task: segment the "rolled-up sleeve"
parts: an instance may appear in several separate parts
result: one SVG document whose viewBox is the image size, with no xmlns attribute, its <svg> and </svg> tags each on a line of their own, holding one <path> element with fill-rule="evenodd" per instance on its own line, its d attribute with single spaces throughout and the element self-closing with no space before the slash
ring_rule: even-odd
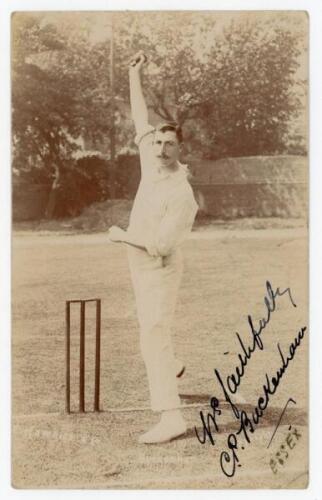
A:
<svg viewBox="0 0 322 500">
<path fill-rule="evenodd" d="M 146 247 L 150 255 L 155 256 L 166 256 L 172 253 L 174 249 L 184 241 L 190 232 L 198 209 L 198 206 L 191 193 L 191 196 L 180 196 L 171 201 L 168 206 L 164 217 L 163 218 L 152 239 L 146 242 Z"/>
</svg>

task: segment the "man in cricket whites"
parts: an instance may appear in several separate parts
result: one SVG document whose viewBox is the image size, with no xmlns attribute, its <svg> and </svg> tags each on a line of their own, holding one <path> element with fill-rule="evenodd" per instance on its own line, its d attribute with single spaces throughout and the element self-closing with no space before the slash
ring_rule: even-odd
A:
<svg viewBox="0 0 322 500">
<path fill-rule="evenodd" d="M 186 167 L 178 161 L 182 143 L 182 131 L 176 123 L 164 123 L 154 128 L 148 121 L 148 111 L 141 85 L 141 69 L 147 58 L 140 51 L 131 62 L 129 72 L 131 109 L 137 135 L 135 141 L 139 148 L 141 168 L 141 180 L 133 206 L 127 232 L 114 225 L 109 231 L 110 241 L 127 243 L 130 269 L 136 301 L 140 331 L 140 344 L 148 379 L 152 411 L 161 412 L 160 421 L 138 439 L 140 443 L 161 443 L 169 441 L 185 433 L 186 424 L 181 414 L 177 383 L 185 368 L 183 364 L 175 358 L 172 342 L 171 331 L 177 295 L 183 268 L 180 246 L 191 230 L 198 207 L 188 180 Z"/>
</svg>

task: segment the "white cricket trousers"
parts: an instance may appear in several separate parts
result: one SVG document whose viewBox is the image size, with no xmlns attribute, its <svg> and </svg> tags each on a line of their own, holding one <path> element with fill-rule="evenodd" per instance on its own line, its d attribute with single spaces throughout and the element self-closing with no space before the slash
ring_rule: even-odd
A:
<svg viewBox="0 0 322 500">
<path fill-rule="evenodd" d="M 132 281 L 135 295 L 140 331 L 140 346 L 147 373 L 150 394 L 151 406 L 153 411 L 169 410 L 180 406 L 180 400 L 178 393 L 174 352 L 172 342 L 171 332 L 178 290 L 182 276 L 183 264 L 181 252 L 179 248 L 171 255 L 163 258 L 159 257 L 152 257 L 145 251 L 128 246 L 128 256 Z"/>
</svg>

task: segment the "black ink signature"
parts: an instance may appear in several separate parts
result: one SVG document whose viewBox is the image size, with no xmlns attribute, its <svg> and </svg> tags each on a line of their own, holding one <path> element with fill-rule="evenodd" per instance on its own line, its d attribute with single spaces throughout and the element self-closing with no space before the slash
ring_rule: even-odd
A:
<svg viewBox="0 0 322 500">
<path fill-rule="evenodd" d="M 284 409 L 282 411 L 279 419 L 275 429 L 269 442 L 267 448 L 269 448 L 274 438 L 278 428 L 281 422 L 288 405 L 291 401 L 294 404 L 296 404 L 296 400 L 295 402 L 292 398 L 289 398 L 285 405 Z"/>
<path fill-rule="evenodd" d="M 205 444 L 208 435 L 208 437 L 212 445 L 216 444 L 215 443 L 211 430 L 211 421 L 213 425 L 215 432 L 218 432 L 218 426 L 216 420 L 216 414 L 221 415 L 221 410 L 218 409 L 219 403 L 218 398 L 212 397 L 210 401 L 210 405 L 213 411 L 212 414 L 208 413 L 207 416 L 207 423 L 205 422 L 205 418 L 203 413 L 204 412 L 200 411 L 200 416 L 203 426 L 203 436 L 201 439 L 196 428 L 195 429 L 196 434 L 197 438 L 201 444 Z"/>
<path fill-rule="evenodd" d="M 250 434 L 254 433 L 261 417 L 263 416 L 264 412 L 268 405 L 270 400 L 270 396 L 275 393 L 286 370 L 290 361 L 293 359 L 297 348 L 301 343 L 306 331 L 306 327 L 302 327 L 297 336 L 289 347 L 289 355 L 285 359 L 279 347 L 282 360 L 282 364 L 275 376 L 269 377 L 266 372 L 265 376 L 266 381 L 263 385 L 263 395 L 258 398 L 257 406 L 254 409 L 250 416 L 245 410 L 238 411 L 239 415 L 240 426 L 238 432 L 229 434 L 227 441 L 228 447 L 232 452 L 232 466 L 230 472 L 226 468 L 226 464 L 231 462 L 230 455 L 223 451 L 221 454 L 220 462 L 222 470 L 226 476 L 230 477 L 235 474 L 236 462 L 238 462 L 236 451 L 238 449 L 237 440 L 237 435 L 242 434 L 246 440 L 247 443 L 251 443 Z"/>
<path fill-rule="evenodd" d="M 269 377 L 267 373 L 264 375 L 266 380 L 262 387 L 262 394 L 258 399 L 257 404 L 251 414 L 239 409 L 237 405 L 231 399 L 230 394 L 235 394 L 245 373 L 245 369 L 248 363 L 257 347 L 262 351 L 264 348 L 264 343 L 260 336 L 270 321 L 272 314 L 276 309 L 276 298 L 288 294 L 291 304 L 296 307 L 289 287 L 282 291 L 278 287 L 274 292 L 269 280 L 266 283 L 267 294 L 264 298 L 264 303 L 266 307 L 266 316 L 259 321 L 259 325 L 256 330 L 252 317 L 249 314 L 247 318 L 252 337 L 252 345 L 246 347 L 238 333 L 236 333 L 239 342 L 243 350 L 243 354 L 239 353 L 238 357 L 239 361 L 239 365 L 235 367 L 235 372 L 226 378 L 226 387 L 218 369 L 214 369 L 214 373 L 220 385 L 226 400 L 229 404 L 235 417 L 239 422 L 240 425 L 238 431 L 228 435 L 227 442 L 228 450 L 221 452 L 220 459 L 221 468 L 223 472 L 227 477 L 231 477 L 235 474 L 236 466 L 239 462 L 237 453 L 238 447 L 238 436 L 242 434 L 247 443 L 251 443 L 250 434 L 254 433 L 270 401 L 270 396 L 275 393 L 290 361 L 293 359 L 297 348 L 300 344 L 306 332 L 306 327 L 302 327 L 289 347 L 289 353 L 285 358 L 279 344 L 277 344 L 282 363 L 275 376 Z M 212 412 L 207 414 L 206 418 L 201 410 L 200 415 L 203 427 L 203 437 L 200 437 L 197 429 L 195 426 L 195 433 L 200 443 L 205 444 L 207 436 L 212 445 L 215 445 L 215 440 L 212 433 L 218 432 L 218 425 L 215 417 L 220 414 L 218 398 L 211 397 L 211 404 Z"/>
<path fill-rule="evenodd" d="M 240 365 L 235 367 L 235 372 L 227 377 L 226 381 L 227 387 L 230 393 L 235 394 L 245 373 L 245 369 L 257 346 L 261 350 L 263 350 L 264 346 L 261 336 L 262 331 L 264 330 L 270 321 L 272 314 L 276 309 L 276 298 L 288 293 L 290 301 L 293 307 L 297 307 L 292 297 L 290 287 L 281 292 L 279 288 L 274 292 L 269 281 L 267 281 L 266 284 L 267 292 L 267 296 L 264 297 L 264 303 L 266 307 L 266 317 L 259 320 L 259 327 L 256 331 L 252 317 L 249 314 L 247 318 L 251 330 L 252 340 L 252 345 L 246 347 L 238 332 L 235 332 L 244 354 L 239 353 L 238 357 Z M 236 407 L 227 394 L 227 390 L 225 387 L 221 377 L 219 371 L 215 369 L 216 376 L 222 388 L 227 401 L 229 402 L 234 413 L 237 418 L 239 417 Z"/>
</svg>

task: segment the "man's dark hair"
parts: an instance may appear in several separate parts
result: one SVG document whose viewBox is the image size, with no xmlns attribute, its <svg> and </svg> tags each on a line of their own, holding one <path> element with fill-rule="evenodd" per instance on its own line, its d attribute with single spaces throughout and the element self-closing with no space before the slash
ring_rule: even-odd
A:
<svg viewBox="0 0 322 500">
<path fill-rule="evenodd" d="M 180 126 L 180 125 L 175 122 L 165 122 L 156 126 L 156 130 L 161 132 L 174 131 L 176 135 L 177 139 L 180 145 L 183 141 L 183 137 L 182 130 Z"/>
</svg>

